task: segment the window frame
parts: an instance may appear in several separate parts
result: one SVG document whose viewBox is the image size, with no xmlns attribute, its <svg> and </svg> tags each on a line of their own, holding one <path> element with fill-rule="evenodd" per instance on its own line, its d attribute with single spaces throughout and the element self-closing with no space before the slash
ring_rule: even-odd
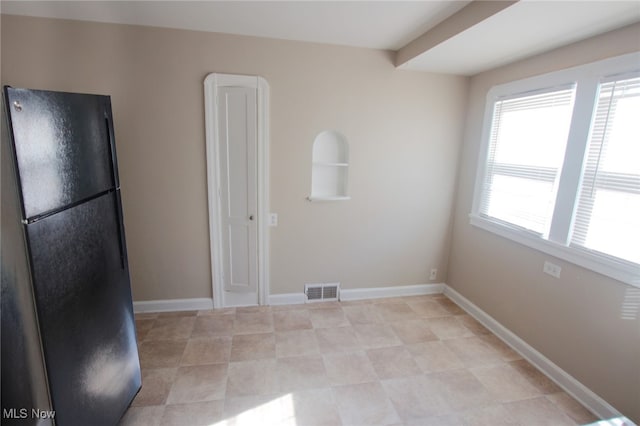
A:
<svg viewBox="0 0 640 426">
<path fill-rule="evenodd" d="M 622 78 L 632 73 L 640 72 L 640 52 L 633 53 L 494 86 L 488 91 L 485 104 L 481 141 L 478 159 L 472 209 L 469 215 L 471 225 L 498 235 L 534 249 L 636 287 L 640 287 L 640 265 L 597 252 L 572 245 L 570 240 L 574 216 L 574 212 L 577 208 L 581 181 L 583 174 L 593 116 L 596 109 L 600 84 L 618 76 Z M 552 214 L 550 230 L 546 239 L 538 234 L 500 220 L 481 215 L 482 197 L 488 162 L 494 107 L 497 102 L 508 97 L 520 96 L 564 86 L 575 84 L 576 88 L 573 111 L 563 163 L 561 168 L 554 210 Z"/>
</svg>

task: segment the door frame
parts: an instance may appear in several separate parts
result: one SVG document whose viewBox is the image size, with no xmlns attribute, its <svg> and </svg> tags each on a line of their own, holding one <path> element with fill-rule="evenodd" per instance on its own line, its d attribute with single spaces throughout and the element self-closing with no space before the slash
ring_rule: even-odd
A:
<svg viewBox="0 0 640 426">
<path fill-rule="evenodd" d="M 220 210 L 220 188 L 221 180 L 219 163 L 220 159 L 219 148 L 217 96 L 220 87 L 243 87 L 256 89 L 257 111 L 257 214 L 258 305 L 268 305 L 269 287 L 269 229 L 268 224 L 269 202 L 269 85 L 264 78 L 257 76 L 211 73 L 204 79 L 207 187 L 210 248 L 213 301 L 214 308 L 225 308 L 223 274 L 222 218 Z"/>
</svg>

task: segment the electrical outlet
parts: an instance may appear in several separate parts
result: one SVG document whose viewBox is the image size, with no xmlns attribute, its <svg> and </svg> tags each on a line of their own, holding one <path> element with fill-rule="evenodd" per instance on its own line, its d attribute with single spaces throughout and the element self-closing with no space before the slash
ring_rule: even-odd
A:
<svg viewBox="0 0 640 426">
<path fill-rule="evenodd" d="M 431 269 L 429 279 L 432 280 L 436 280 L 437 276 L 437 270 L 438 269 L 435 268 Z"/>
<path fill-rule="evenodd" d="M 276 213 L 270 213 L 269 216 L 269 226 L 273 227 L 277 227 L 278 225 L 278 214 Z"/>
<path fill-rule="evenodd" d="M 550 262 L 546 261 L 545 260 L 543 268 L 543 272 L 556 278 L 560 278 L 561 268 L 561 267 Z"/>
</svg>

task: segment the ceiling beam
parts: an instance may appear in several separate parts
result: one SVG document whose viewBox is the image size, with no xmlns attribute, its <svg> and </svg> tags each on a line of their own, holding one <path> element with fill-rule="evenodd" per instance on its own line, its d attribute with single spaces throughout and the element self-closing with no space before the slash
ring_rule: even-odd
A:
<svg viewBox="0 0 640 426">
<path fill-rule="evenodd" d="M 480 1 L 477 0 L 472 2 L 459 11 L 398 50 L 396 53 L 395 66 L 398 67 L 449 39 L 483 21 L 503 10 L 518 2 L 518 0 Z"/>
</svg>

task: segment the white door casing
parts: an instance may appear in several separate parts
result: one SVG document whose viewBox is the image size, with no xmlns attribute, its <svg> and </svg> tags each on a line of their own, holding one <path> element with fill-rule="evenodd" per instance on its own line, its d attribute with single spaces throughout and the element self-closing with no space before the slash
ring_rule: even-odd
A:
<svg viewBox="0 0 640 426">
<path fill-rule="evenodd" d="M 245 306 L 266 303 L 269 290 L 268 271 L 268 161 L 268 84 L 261 77 L 220 74 L 212 73 L 205 80 L 205 110 L 207 171 L 212 282 L 214 307 Z"/>
</svg>

